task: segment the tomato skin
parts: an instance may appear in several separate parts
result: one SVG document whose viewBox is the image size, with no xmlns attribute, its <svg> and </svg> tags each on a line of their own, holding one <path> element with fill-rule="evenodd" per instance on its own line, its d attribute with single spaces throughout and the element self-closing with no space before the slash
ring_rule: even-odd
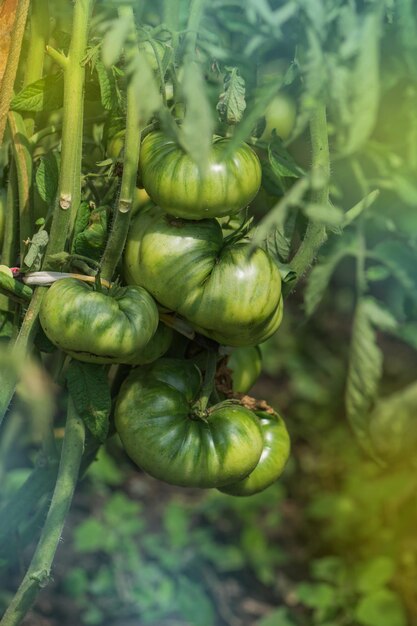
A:
<svg viewBox="0 0 417 626">
<path fill-rule="evenodd" d="M 142 183 L 152 200 L 168 213 L 176 217 L 195 220 L 235 214 L 249 204 L 259 190 L 261 179 L 261 167 L 258 157 L 248 145 L 244 144 L 229 157 L 225 158 L 230 139 L 216 138 L 213 143 L 207 169 L 204 173 L 186 152 L 173 140 L 164 135 L 161 131 L 155 131 L 148 134 L 142 142 L 139 167 Z"/>
<path fill-rule="evenodd" d="M 209 410 L 205 419 L 193 417 L 191 408 L 201 386 L 201 376 L 197 367 L 189 361 L 174 359 L 161 359 L 150 366 L 133 369 L 121 388 L 115 408 L 115 425 L 127 453 L 136 464 L 153 477 L 175 485 L 204 488 L 218 487 L 239 480 L 249 474 L 259 461 L 262 452 L 263 442 L 259 421 L 253 412 L 239 405 L 217 405 Z"/>
<path fill-rule="evenodd" d="M 155 333 L 158 323 L 158 311 L 154 300 L 144 289 L 136 287 L 122 287 L 114 297 L 106 292 L 94 291 L 91 285 L 73 278 L 65 278 L 57 281 L 49 288 L 42 302 L 40 313 L 40 322 L 47 337 L 58 347 L 78 360 L 95 363 L 125 363 L 148 344 Z"/>
<path fill-rule="evenodd" d="M 277 414 L 273 415 L 263 412 L 256 412 L 261 425 L 264 442 L 263 452 L 259 461 L 255 468 L 246 478 L 233 484 L 226 485 L 219 490 L 229 495 L 240 496 L 248 496 L 253 495 L 262 491 L 274 483 L 282 473 L 284 469 L 290 453 L 290 439 L 283 419 Z"/>
<path fill-rule="evenodd" d="M 292 98 L 288 95 L 282 92 L 274 97 L 267 107 L 264 114 L 266 126 L 262 134 L 261 139 L 268 140 L 271 138 L 274 129 L 279 137 L 284 140 L 289 138 L 293 130 L 296 119 L 296 107 Z"/>
<path fill-rule="evenodd" d="M 159 359 L 167 352 L 171 345 L 174 333 L 172 329 L 166 326 L 161 322 L 160 322 L 154 335 L 146 345 L 124 361 L 126 363 L 133 365 L 143 365 L 151 363 Z"/>
<path fill-rule="evenodd" d="M 187 319 L 197 331 L 225 345 L 236 346 L 255 345 L 264 341 L 276 331 L 282 319 L 281 279 L 278 268 L 266 252 L 260 248 L 253 250 L 248 242 L 241 241 L 225 245 L 220 225 L 215 219 L 195 222 L 176 220 L 166 215 L 158 208 L 152 208 L 139 214 L 132 223 L 125 250 L 124 261 L 126 278 L 129 283 L 143 286 L 164 306 L 178 313 Z"/>
<path fill-rule="evenodd" d="M 260 348 L 257 346 L 235 348 L 229 357 L 227 363 L 227 367 L 232 371 L 232 381 L 233 391 L 239 393 L 247 393 L 252 387 L 261 374 L 262 368 L 262 358 Z"/>
</svg>

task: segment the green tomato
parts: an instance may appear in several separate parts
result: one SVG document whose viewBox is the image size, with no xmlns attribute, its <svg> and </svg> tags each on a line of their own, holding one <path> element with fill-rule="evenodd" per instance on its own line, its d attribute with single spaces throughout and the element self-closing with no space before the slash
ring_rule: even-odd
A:
<svg viewBox="0 0 417 626">
<path fill-rule="evenodd" d="M 296 107 L 292 98 L 288 95 L 284 93 L 279 93 L 272 100 L 267 107 L 264 114 L 266 125 L 262 135 L 260 139 L 269 140 L 271 137 L 274 129 L 279 137 L 284 140 L 289 138 L 296 122 Z"/>
<path fill-rule="evenodd" d="M 276 414 L 270 414 L 263 411 L 256 413 L 260 421 L 264 441 L 262 454 L 258 463 L 252 472 L 244 479 L 235 483 L 227 485 L 221 488 L 221 491 L 230 495 L 241 496 L 247 496 L 252 495 L 264 490 L 276 481 L 282 473 L 289 456 L 290 450 L 290 439 L 284 422 L 282 418 Z"/>
<path fill-rule="evenodd" d="M 281 322 L 283 310 L 280 273 L 272 258 L 263 249 L 257 248 L 253 250 L 248 242 L 240 241 L 230 242 L 224 241 L 221 227 L 215 219 L 195 222 L 176 220 L 166 215 L 158 208 L 151 208 L 137 215 L 132 224 L 125 249 L 124 262 L 127 281 L 144 287 L 164 306 L 186 318 L 197 331 L 224 345 L 239 346 L 255 345 L 264 341 L 275 332 Z"/>
<path fill-rule="evenodd" d="M 168 213 L 176 217 L 197 220 L 234 214 L 249 204 L 259 190 L 261 179 L 261 168 L 258 157 L 248 145 L 244 144 L 230 155 L 226 156 L 230 140 L 218 137 L 214 139 L 206 170 L 201 172 L 198 165 L 176 142 L 159 131 L 148 133 L 142 143 L 140 157 L 140 174 L 143 185 L 153 201 Z"/>
<path fill-rule="evenodd" d="M 127 454 L 136 464 L 153 477 L 175 485 L 204 488 L 217 487 L 241 480 L 253 470 L 261 457 L 263 446 L 263 439 L 259 421 L 253 412 L 237 404 L 222 403 L 209 409 L 203 417 L 198 417 L 193 411 L 193 403 L 196 399 L 201 385 L 201 374 L 197 367 L 189 361 L 174 359 L 162 359 L 151 365 L 133 370 L 120 389 L 115 409 L 115 425 Z"/>
<path fill-rule="evenodd" d="M 112 136 L 107 143 L 106 153 L 108 157 L 110 157 L 113 161 L 117 161 L 121 158 L 122 150 L 124 149 L 125 141 L 126 130 L 124 129 L 119 131 Z"/>
<path fill-rule="evenodd" d="M 121 288 L 112 295 L 108 292 L 95 291 L 92 286 L 73 278 L 65 278 L 55 282 L 48 290 L 42 302 L 40 312 L 40 320 L 43 330 L 52 343 L 78 360 L 96 363 L 128 363 L 141 350 L 145 348 L 155 333 L 158 325 L 158 310 L 152 297 L 142 288 L 133 286 Z"/>
<path fill-rule="evenodd" d="M 258 346 L 236 348 L 229 357 L 227 363 L 227 367 L 232 371 L 232 381 L 233 391 L 240 393 L 247 393 L 254 384 L 260 375 L 262 370 L 262 359 L 261 352 Z"/>
<path fill-rule="evenodd" d="M 155 333 L 145 347 L 141 348 L 124 362 L 134 365 L 143 365 L 151 363 L 157 360 L 167 352 L 171 345 L 173 339 L 174 331 L 160 322 Z"/>
</svg>

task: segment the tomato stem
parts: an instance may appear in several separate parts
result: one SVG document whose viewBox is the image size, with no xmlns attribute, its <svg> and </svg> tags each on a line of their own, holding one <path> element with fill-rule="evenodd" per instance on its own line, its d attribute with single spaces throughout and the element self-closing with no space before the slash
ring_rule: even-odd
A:
<svg viewBox="0 0 417 626">
<path fill-rule="evenodd" d="M 217 365 L 218 351 L 207 350 L 206 368 L 203 383 L 199 397 L 195 404 L 194 403 L 193 411 L 195 415 L 201 418 L 205 416 L 209 399 L 213 392 L 215 381 L 215 377 Z"/>
<path fill-rule="evenodd" d="M 127 87 L 127 103 L 123 174 L 121 184 L 121 188 L 111 232 L 102 258 L 101 269 L 102 277 L 111 280 L 123 251 L 130 223 L 133 200 L 135 190 L 140 148 L 141 134 L 141 124 L 137 104 L 137 91 L 132 77 Z M 134 15 L 132 7 L 122 7 L 119 11 L 119 15 L 126 15 L 134 25 Z M 133 32 L 136 40 L 136 31 Z"/>
<path fill-rule="evenodd" d="M 73 496 L 79 474 L 85 439 L 85 429 L 84 424 L 77 412 L 71 399 L 69 397 L 66 427 L 57 479 L 51 503 L 38 545 L 22 582 L 1 621 L 0 626 L 18 626 L 33 603 L 40 589 L 49 582 L 51 566 L 60 539 L 64 524 Z"/>
</svg>

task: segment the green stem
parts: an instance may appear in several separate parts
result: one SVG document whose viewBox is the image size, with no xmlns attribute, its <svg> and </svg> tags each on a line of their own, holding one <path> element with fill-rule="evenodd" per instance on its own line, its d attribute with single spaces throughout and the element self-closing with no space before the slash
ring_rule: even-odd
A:
<svg viewBox="0 0 417 626">
<path fill-rule="evenodd" d="M 64 101 L 61 164 L 59 183 L 59 200 L 56 205 L 52 221 L 49 243 L 44 257 L 64 251 L 70 225 L 74 221 L 81 195 L 81 154 L 83 123 L 83 104 L 85 73 L 83 62 L 87 45 L 88 26 L 94 0 L 76 0 L 74 11 L 71 42 L 68 57 L 69 61 L 64 80 Z M 32 344 L 38 328 L 38 315 L 43 297 L 46 292 L 46 288 L 38 287 L 35 292 L 26 314 L 13 350 L 13 357 L 19 362 L 24 362 L 26 355 Z M 18 377 L 17 367 L 2 368 L 0 392 L 0 424 L 13 396 Z"/>
<path fill-rule="evenodd" d="M 18 112 L 10 112 L 8 118 L 9 125 L 12 137 L 12 145 L 14 160 L 16 165 L 18 186 L 19 206 L 19 226 L 20 254 L 22 260 L 25 250 L 25 241 L 32 236 L 34 227 L 31 200 L 32 178 L 32 161 L 31 146 L 27 136 L 26 126 L 22 117 Z"/>
<path fill-rule="evenodd" d="M 120 193 L 111 232 L 103 256 L 101 268 L 101 274 L 104 279 L 111 280 L 123 251 L 130 223 L 133 200 L 135 191 L 140 147 L 141 132 L 137 103 L 137 94 L 132 79 L 127 86 L 127 105 L 124 156 L 124 162 Z M 118 12 L 122 15 L 126 15 L 134 25 L 134 15 L 131 7 L 124 7 Z"/>
<path fill-rule="evenodd" d="M 192 58 L 195 56 L 195 51 L 198 33 L 199 25 L 202 17 L 205 1 L 206 0 L 191 0 L 189 16 L 187 26 L 187 32 L 185 40 L 185 50 L 186 54 L 190 54 Z"/>
<path fill-rule="evenodd" d="M 27 17 L 30 0 L 20 0 L 14 3 L 14 8 L 10 6 L 12 4 L 5 1 L 2 4 L 2 9 L 6 12 L 11 10 L 15 12 L 15 16 L 13 28 L 11 35 L 11 43 L 9 48 L 6 67 L 3 78 L 0 82 L 0 145 L 2 144 L 11 100 L 13 96 L 13 91 L 15 79 L 20 57 L 21 48 Z"/>
<path fill-rule="evenodd" d="M 61 69 L 66 70 L 68 65 L 68 58 L 62 53 L 57 50 L 51 46 L 47 46 L 46 48 L 46 52 L 48 55 Z"/>
<path fill-rule="evenodd" d="M 68 63 L 65 73 L 61 164 L 59 182 L 59 195 L 51 227 L 49 244 L 45 256 L 60 252 L 64 249 L 70 226 L 74 219 L 80 202 L 81 192 L 81 152 L 83 125 L 83 102 L 85 78 L 85 69 L 83 61 L 86 53 L 88 31 L 93 2 L 92 0 L 77 0 L 75 4 L 71 42 L 68 54 Z"/>
<path fill-rule="evenodd" d="M 5 273 L 0 271 L 0 292 L 4 293 L 10 297 L 20 302 L 29 302 L 33 294 L 33 290 L 29 286 L 22 283 L 16 280 L 11 276 Z"/>
<path fill-rule="evenodd" d="M 329 198 L 330 158 L 327 127 L 326 110 L 324 105 L 319 105 L 314 113 L 310 122 L 310 131 L 312 150 L 312 168 L 311 172 L 313 185 L 316 185 L 311 194 L 311 202 L 318 204 L 324 205 L 328 204 Z M 325 242 L 327 238 L 325 226 L 309 221 L 304 238 L 297 252 L 290 263 L 291 267 L 295 272 L 297 276 L 295 280 L 290 285 L 289 290 L 292 290 L 313 262 L 321 245 Z"/>
<path fill-rule="evenodd" d="M 213 350 L 208 350 L 207 355 L 206 368 L 203 385 L 198 399 L 194 406 L 194 411 L 198 416 L 202 416 L 205 414 L 208 403 L 214 387 L 218 353 Z"/>
<path fill-rule="evenodd" d="M 45 50 L 49 37 L 49 13 L 48 0 L 32 0 L 30 20 L 30 36 L 27 57 L 31 62 L 27 62 L 24 80 L 24 87 L 42 78 L 44 62 Z M 30 138 L 34 131 L 35 121 L 33 115 L 27 115 L 26 120 L 26 126 L 27 134 Z"/>
<path fill-rule="evenodd" d="M 20 586 L 10 604 L 0 623 L 0 626 L 18 626 L 35 600 L 38 593 L 50 580 L 51 565 L 60 540 L 65 521 L 73 496 L 79 474 L 85 439 L 85 430 L 83 422 L 76 411 L 71 398 L 69 398 L 67 420 L 57 479 L 51 503 L 41 536 L 29 567 Z"/>
<path fill-rule="evenodd" d="M 18 199 L 17 176 L 16 165 L 12 159 L 10 167 L 9 178 L 7 189 L 5 223 L 5 229 L 1 257 L 2 264 L 12 267 L 17 260 L 18 225 Z"/>
</svg>

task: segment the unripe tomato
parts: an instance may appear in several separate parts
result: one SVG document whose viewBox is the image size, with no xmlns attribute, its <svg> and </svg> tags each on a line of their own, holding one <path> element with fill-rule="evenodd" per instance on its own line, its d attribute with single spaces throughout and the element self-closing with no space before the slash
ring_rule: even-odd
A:
<svg viewBox="0 0 417 626">
<path fill-rule="evenodd" d="M 247 393 L 254 384 L 260 375 L 262 370 L 262 360 L 261 351 L 258 346 L 235 348 L 227 360 L 227 367 L 232 371 L 232 383 L 233 391 L 240 393 Z"/>
<path fill-rule="evenodd" d="M 197 331 L 225 345 L 238 346 L 255 345 L 264 341 L 276 331 L 282 319 L 283 310 L 280 273 L 273 259 L 261 248 L 253 249 L 247 241 L 225 242 L 218 220 L 184 221 L 171 218 L 158 208 L 150 208 L 139 213 L 134 219 L 128 236 L 124 257 L 125 274 L 128 283 L 142 285 L 164 306 L 186 318 Z"/>
<path fill-rule="evenodd" d="M 108 291 L 95 291 L 91 285 L 73 278 L 64 278 L 53 283 L 44 297 L 40 308 L 40 320 L 43 330 L 52 343 L 78 360 L 96 363 L 130 363 L 141 350 L 145 348 L 155 333 L 158 325 L 158 310 L 152 297 L 141 287 L 126 287 L 117 289 L 112 296 Z"/>
<path fill-rule="evenodd" d="M 139 167 L 142 183 L 152 200 L 168 213 L 174 216 L 194 220 L 231 215 L 239 211 L 249 204 L 259 190 L 261 179 L 261 167 L 258 157 L 248 145 L 244 144 L 235 150 L 230 156 L 225 157 L 231 140 L 219 137 L 214 138 L 208 165 L 205 171 L 201 171 L 197 163 L 173 140 L 159 130 L 148 134 L 142 142 Z"/>
<path fill-rule="evenodd" d="M 271 138 L 274 129 L 279 137 L 284 140 L 288 139 L 290 136 L 294 127 L 296 118 L 296 107 L 294 101 L 290 96 L 283 92 L 281 92 L 274 97 L 267 107 L 264 114 L 266 125 L 261 137 L 261 139 L 268 140 Z"/>
<path fill-rule="evenodd" d="M 202 417 L 193 411 L 193 403 L 197 398 L 201 385 L 201 375 L 198 369 L 192 362 L 178 359 L 161 359 L 151 365 L 134 369 L 121 387 L 115 409 L 115 425 L 126 452 L 135 463 L 152 476 L 174 485 L 205 488 L 217 487 L 241 480 L 252 471 L 260 459 L 263 447 L 263 439 L 259 420 L 253 412 L 237 404 L 222 403 L 208 409 Z"/>
<path fill-rule="evenodd" d="M 119 131 L 110 138 L 107 144 L 106 155 L 115 161 L 120 159 L 123 148 L 124 148 L 126 132 L 124 128 L 123 130 Z"/>
<path fill-rule="evenodd" d="M 254 469 L 247 477 L 240 481 L 221 488 L 221 491 L 230 495 L 241 496 L 246 496 L 253 495 L 265 489 L 275 482 L 282 473 L 289 456 L 290 450 L 290 439 L 283 420 L 278 414 L 270 414 L 263 411 L 256 413 L 260 421 L 264 441 L 262 454 L 258 463 Z"/>
</svg>

